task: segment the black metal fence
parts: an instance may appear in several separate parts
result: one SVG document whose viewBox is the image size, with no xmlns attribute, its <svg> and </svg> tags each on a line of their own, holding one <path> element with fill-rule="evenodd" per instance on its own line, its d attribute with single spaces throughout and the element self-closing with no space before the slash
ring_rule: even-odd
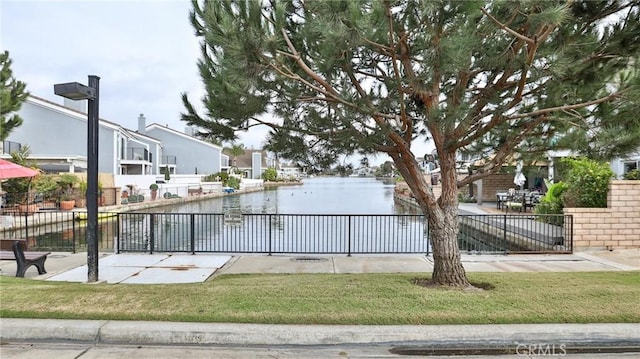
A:
<svg viewBox="0 0 640 359">
<path fill-rule="evenodd" d="M 325 253 L 330 254 L 343 253 L 347 254 L 384 253 L 428 253 L 428 243 L 424 220 L 418 215 L 313 215 L 279 214 L 177 214 L 152 213 L 121 213 L 119 233 L 116 251 L 121 252 L 192 252 L 259 253 L 273 254 L 278 253 Z"/>
<path fill-rule="evenodd" d="M 430 253 L 430 233 L 423 215 L 307 215 L 285 214 L 209 214 L 120 213 L 116 252 L 202 252 L 292 254 L 373 254 Z M 460 251 L 484 253 L 568 253 L 572 252 L 572 216 L 564 216 L 564 226 L 548 224 L 554 216 L 528 215 L 460 215 L 459 239 Z"/>
<path fill-rule="evenodd" d="M 530 253 L 571 253 L 573 249 L 573 218 L 569 215 L 524 215 L 520 214 L 514 215 L 504 214 L 500 215 L 460 215 L 459 243 L 461 251 L 470 252 Z M 564 223 L 559 225 L 553 223 Z"/>
<path fill-rule="evenodd" d="M 293 254 L 383 254 L 430 253 L 430 232 L 423 215 L 313 215 L 291 214 L 221 214 L 199 213 L 101 213 L 98 226 L 98 246 L 101 251 L 130 252 L 195 252 Z M 460 215 L 459 244 L 461 252 L 478 253 L 568 253 L 573 251 L 572 216 L 560 216 L 564 225 L 554 225 L 547 222 L 558 223 L 558 216 L 544 215 L 504 215 Z M 73 252 L 86 250 L 86 223 L 82 212 L 45 211 L 37 213 L 16 213 L 0 216 L 0 236 L 3 240 L 26 239 L 29 250 L 68 251 Z"/>
<path fill-rule="evenodd" d="M 34 213 L 30 212 L 13 212 L 0 214 L 0 240 L 9 242 L 13 239 L 25 239 L 28 250 L 41 251 L 77 252 L 86 250 L 86 220 L 83 220 L 85 212 L 65 211 L 39 211 Z M 98 219 L 98 244 L 101 251 L 113 251 L 117 231 L 117 217 L 114 212 L 112 217 Z M 102 213 L 103 218 L 106 213 Z"/>
</svg>

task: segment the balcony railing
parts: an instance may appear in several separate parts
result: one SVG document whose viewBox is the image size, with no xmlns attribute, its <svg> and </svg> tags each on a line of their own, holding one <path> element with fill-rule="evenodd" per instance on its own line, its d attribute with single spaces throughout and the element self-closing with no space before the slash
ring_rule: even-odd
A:
<svg viewBox="0 0 640 359">
<path fill-rule="evenodd" d="M 2 148 L 0 153 L 5 154 L 10 154 L 14 152 L 18 152 L 22 149 L 22 144 L 20 143 L 15 142 L 11 141 L 2 141 Z"/>
<path fill-rule="evenodd" d="M 125 155 L 124 160 L 135 160 L 152 162 L 152 155 L 147 149 L 143 148 L 128 148 L 126 151 Z"/>
<path fill-rule="evenodd" d="M 163 155 L 161 158 L 161 165 L 176 165 L 177 163 L 177 157 L 172 155 Z"/>
</svg>

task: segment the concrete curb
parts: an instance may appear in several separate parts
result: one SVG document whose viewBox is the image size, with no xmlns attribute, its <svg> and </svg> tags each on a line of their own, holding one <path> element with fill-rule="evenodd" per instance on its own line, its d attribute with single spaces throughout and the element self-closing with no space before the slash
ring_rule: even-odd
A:
<svg viewBox="0 0 640 359">
<path fill-rule="evenodd" d="M 511 324 L 489 325 L 416 325 L 399 326 L 307 325 L 286 325 L 170 322 L 21 319 L 4 318 L 2 322 L 0 338 L 4 341 L 39 341 L 92 342 L 101 344 L 152 345 L 333 345 L 382 344 L 424 346 L 439 348 L 503 348 L 507 346 L 551 344 L 586 347 L 629 347 L 640 348 L 640 324 Z"/>
</svg>

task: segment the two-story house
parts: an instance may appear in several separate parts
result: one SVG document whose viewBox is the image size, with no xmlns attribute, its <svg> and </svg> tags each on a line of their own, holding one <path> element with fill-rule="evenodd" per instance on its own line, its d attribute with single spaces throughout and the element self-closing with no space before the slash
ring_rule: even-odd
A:
<svg viewBox="0 0 640 359">
<path fill-rule="evenodd" d="M 138 120 L 138 129 L 137 133 L 151 137 L 160 140 L 161 144 L 160 156 L 157 163 L 158 170 L 161 171 L 168 169 L 170 174 L 200 174 L 204 175 L 213 174 L 221 172 L 223 164 L 229 160 L 222 155 L 222 147 L 216 145 L 193 137 L 191 134 L 182 132 L 154 123 L 146 125 L 146 119 L 141 115 Z"/>
</svg>

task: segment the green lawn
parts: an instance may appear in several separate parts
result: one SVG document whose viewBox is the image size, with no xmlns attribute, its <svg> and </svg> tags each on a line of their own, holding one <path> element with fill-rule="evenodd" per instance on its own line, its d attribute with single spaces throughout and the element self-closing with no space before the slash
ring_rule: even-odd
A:
<svg viewBox="0 0 640 359">
<path fill-rule="evenodd" d="M 175 321 L 298 324 L 452 324 L 640 322 L 640 272 L 605 272 L 571 273 L 469 273 L 471 281 L 486 290 L 478 291 L 427 288 L 414 284 L 419 274 L 334 274 L 222 275 L 204 283 L 159 285 L 91 284 L 52 282 L 0 276 L 0 315 L 4 317 Z"/>
</svg>

